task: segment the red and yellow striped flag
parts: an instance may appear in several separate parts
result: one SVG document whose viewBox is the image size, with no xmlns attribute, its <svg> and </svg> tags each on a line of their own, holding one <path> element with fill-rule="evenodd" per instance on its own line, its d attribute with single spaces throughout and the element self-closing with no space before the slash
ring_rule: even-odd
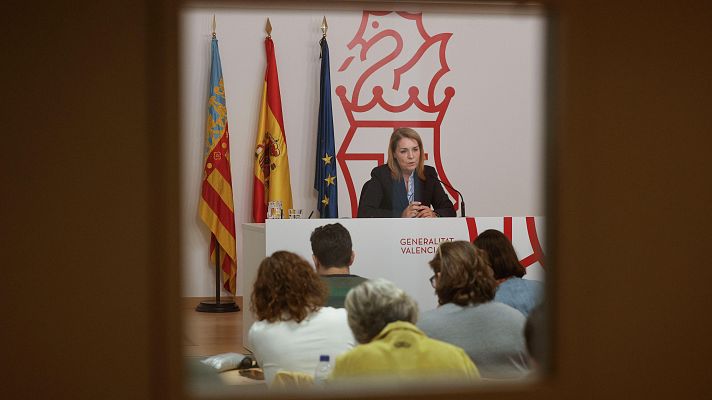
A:
<svg viewBox="0 0 712 400">
<path fill-rule="evenodd" d="M 223 287 L 231 293 L 236 295 L 236 279 L 237 263 L 234 208 L 231 177 L 228 124 L 225 94 L 220 60 L 217 39 L 212 38 L 212 57 L 205 151 L 204 178 L 202 185 L 202 192 L 199 204 L 199 215 L 211 232 L 210 259 L 215 264 L 216 249 L 219 249 L 220 264 L 222 275 Z"/>
<path fill-rule="evenodd" d="M 273 40 L 268 37 L 265 41 L 267 60 L 267 65 L 263 90 L 255 149 L 254 172 L 253 211 L 254 222 L 264 222 L 266 217 L 268 201 L 281 201 L 284 212 L 292 207 L 292 199 L 289 168 L 286 137 L 283 120 L 279 85 Z"/>
</svg>

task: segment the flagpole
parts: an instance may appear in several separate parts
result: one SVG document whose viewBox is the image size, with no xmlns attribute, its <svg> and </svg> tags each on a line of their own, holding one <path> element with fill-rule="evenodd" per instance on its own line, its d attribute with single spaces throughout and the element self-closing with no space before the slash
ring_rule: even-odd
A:
<svg viewBox="0 0 712 400">
<path fill-rule="evenodd" d="M 196 306 L 196 311 L 201 312 L 216 313 L 235 312 L 241 310 L 233 300 L 221 301 L 220 292 L 220 285 L 221 281 L 220 270 L 220 244 L 215 236 L 211 236 L 211 241 L 214 245 L 215 257 L 215 301 L 206 301 L 200 302 L 198 306 Z M 213 15 L 212 26 L 212 39 L 216 40 L 216 24 L 215 15 Z"/>
<path fill-rule="evenodd" d="M 315 165 L 314 189 L 318 192 L 316 209 L 318 210 L 320 218 L 338 218 L 338 198 L 336 176 L 337 176 L 336 157 L 334 142 L 334 136 L 333 117 L 330 90 L 329 54 L 327 39 L 328 23 L 324 15 L 321 26 L 322 36 L 319 42 L 321 63 L 320 76 L 318 121 L 317 128 L 317 145 Z"/>
<path fill-rule="evenodd" d="M 196 308 L 196 311 L 201 312 L 216 313 L 233 312 L 240 311 L 239 306 L 232 300 L 222 302 L 220 295 L 220 246 L 216 240 L 215 249 L 215 300 L 205 301 L 201 302 Z"/>
<path fill-rule="evenodd" d="M 220 259 L 220 247 L 216 245 L 215 252 L 215 294 L 216 304 L 220 304 L 220 275 L 219 271 Z"/>
</svg>

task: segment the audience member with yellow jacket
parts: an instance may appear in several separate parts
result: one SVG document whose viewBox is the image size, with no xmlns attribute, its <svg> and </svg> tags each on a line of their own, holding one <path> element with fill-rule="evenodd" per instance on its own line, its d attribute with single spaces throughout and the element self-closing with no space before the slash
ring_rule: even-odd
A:
<svg viewBox="0 0 712 400">
<path fill-rule="evenodd" d="M 357 341 L 360 345 L 338 357 L 332 375 L 332 380 L 336 380 L 360 378 L 383 379 L 387 381 L 410 379 L 421 381 L 425 379 L 471 380 L 479 378 L 479 372 L 464 350 L 451 344 L 429 338 L 413 324 L 417 322 L 418 308 L 416 302 L 402 290 L 385 279 L 377 279 L 364 282 L 351 290 L 347 296 L 345 306 L 348 316 L 348 323 Z"/>
</svg>

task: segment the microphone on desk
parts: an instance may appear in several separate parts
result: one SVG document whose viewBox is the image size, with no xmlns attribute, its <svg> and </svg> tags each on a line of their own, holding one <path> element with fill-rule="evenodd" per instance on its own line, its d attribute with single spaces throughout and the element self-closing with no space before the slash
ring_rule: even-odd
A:
<svg viewBox="0 0 712 400">
<path fill-rule="evenodd" d="M 439 179 L 436 173 L 430 176 L 432 176 L 432 177 L 442 184 L 456 192 L 460 197 L 461 218 L 466 216 L 465 209 L 465 205 L 464 198 L 461 192 L 456 189 L 449 184 Z"/>
</svg>

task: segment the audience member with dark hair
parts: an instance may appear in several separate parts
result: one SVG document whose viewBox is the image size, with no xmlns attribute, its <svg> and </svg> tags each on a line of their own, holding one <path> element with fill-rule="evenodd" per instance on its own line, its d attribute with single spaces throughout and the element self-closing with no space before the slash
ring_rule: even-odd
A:
<svg viewBox="0 0 712 400">
<path fill-rule="evenodd" d="M 504 379 L 525 377 L 528 372 L 528 363 L 523 334 L 525 318 L 522 314 L 510 306 L 492 301 L 495 295 L 496 282 L 482 252 L 467 241 L 441 242 L 434 258 L 429 262 L 434 274 L 431 278 L 440 306 L 434 310 L 424 312 L 418 325 L 428 336 L 462 347 L 476 364 L 483 378 Z"/>
<path fill-rule="evenodd" d="M 526 270 L 521 264 L 510 240 L 502 232 L 491 229 L 483 232 L 475 239 L 474 244 L 477 248 L 484 250 L 487 255 L 490 265 L 494 272 L 494 277 L 499 283 L 495 297 L 495 301 L 510 305 L 527 316 L 532 309 L 542 300 L 543 292 L 543 282 L 521 278 L 526 274 Z"/>
<path fill-rule="evenodd" d="M 332 379 L 348 378 L 425 379 L 475 379 L 480 377 L 476 367 L 464 351 L 453 345 L 429 338 L 413 324 L 417 321 L 418 309 L 416 302 L 402 290 L 387 280 L 377 279 L 364 282 L 351 290 L 347 296 L 345 306 L 348 313 L 348 322 L 356 339 L 360 345 L 337 358 Z"/>
<path fill-rule="evenodd" d="M 248 343 L 264 373 L 267 384 L 271 384 L 276 373 L 281 370 L 300 372 L 312 375 L 321 355 L 329 355 L 333 358 L 353 347 L 355 342 L 348 325 L 346 310 L 323 307 L 327 294 L 327 288 L 306 260 L 293 253 L 285 251 L 278 251 L 263 260 L 259 267 L 253 288 L 251 309 L 257 320 L 250 329 L 248 335 Z"/>
<path fill-rule="evenodd" d="M 350 273 L 350 267 L 353 263 L 355 255 L 352 249 L 352 240 L 348 231 L 342 224 L 335 223 L 318 227 L 313 231 L 310 238 L 314 264 L 319 275 L 327 285 L 329 291 L 326 303 L 328 307 L 343 308 L 347 292 L 367 279 Z"/>
</svg>

